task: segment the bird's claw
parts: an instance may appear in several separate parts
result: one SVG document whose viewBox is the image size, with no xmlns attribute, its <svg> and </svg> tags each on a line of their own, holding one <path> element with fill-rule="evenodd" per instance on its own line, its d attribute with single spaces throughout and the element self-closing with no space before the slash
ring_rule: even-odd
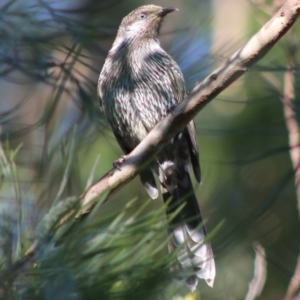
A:
<svg viewBox="0 0 300 300">
<path fill-rule="evenodd" d="M 121 169 L 121 165 L 125 160 L 126 156 L 124 155 L 120 157 L 120 158 L 113 162 L 114 169 L 115 168 L 117 168 L 119 170 Z"/>
<path fill-rule="evenodd" d="M 168 109 L 167 110 L 167 114 L 171 114 L 173 117 L 174 114 L 174 110 L 176 106 L 177 105 L 173 105 Z"/>
</svg>

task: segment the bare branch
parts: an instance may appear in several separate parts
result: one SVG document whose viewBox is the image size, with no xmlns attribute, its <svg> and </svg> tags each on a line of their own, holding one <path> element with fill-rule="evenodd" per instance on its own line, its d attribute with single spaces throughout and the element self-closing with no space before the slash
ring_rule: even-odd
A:
<svg viewBox="0 0 300 300">
<path fill-rule="evenodd" d="M 295 181 L 298 203 L 298 209 L 300 213 L 300 170 L 299 165 L 300 161 L 299 132 L 299 128 L 298 123 L 296 118 L 295 105 L 295 92 L 294 88 L 295 80 L 295 74 L 296 62 L 295 53 L 290 53 L 289 64 L 286 71 L 284 79 L 283 105 L 287 129 L 288 129 L 289 137 L 290 154 L 295 174 Z"/>
<path fill-rule="evenodd" d="M 289 300 L 298 299 L 297 296 L 297 292 L 299 291 L 300 281 L 300 255 L 298 258 L 297 266 L 296 264 L 296 269 L 290 283 L 285 297 L 284 300 Z"/>
<path fill-rule="evenodd" d="M 266 279 L 266 266 L 265 251 L 263 247 L 258 243 L 257 242 L 253 244 L 254 249 L 256 254 L 254 264 L 254 274 L 253 278 L 249 284 L 249 289 L 247 294 L 245 300 L 253 300 L 257 298 L 261 293 L 263 289 Z"/>
<path fill-rule="evenodd" d="M 274 78 L 269 74 L 264 74 L 264 76 L 282 96 L 283 107 L 288 134 L 291 160 L 295 174 L 295 183 L 299 216 L 300 216 L 300 144 L 299 127 L 296 116 L 295 107 L 295 71 L 297 62 L 296 59 L 296 53 L 297 47 L 294 46 L 294 42 L 290 33 L 289 38 L 289 59 L 287 69 L 285 73 L 283 86 Z M 292 277 L 284 299 L 287 300 L 297 299 L 297 295 L 300 285 L 300 256 L 299 254 L 294 274 Z"/>
<path fill-rule="evenodd" d="M 254 36 L 225 63 L 212 73 L 202 82 L 195 87 L 189 97 L 176 106 L 174 110 L 165 118 L 160 122 L 156 126 L 148 135 L 126 158 L 119 168 L 115 168 L 110 171 L 87 190 L 82 197 L 82 209 L 81 214 L 88 213 L 96 203 L 96 198 L 102 195 L 105 191 L 110 190 L 110 195 L 115 193 L 136 176 L 141 169 L 158 153 L 168 141 L 188 124 L 204 107 L 208 103 L 232 83 L 251 68 L 254 64 L 267 54 L 276 43 L 292 26 L 298 18 L 300 11 L 300 0 L 288 0 L 270 20 Z"/>
<path fill-rule="evenodd" d="M 297 121 L 295 109 L 295 79 L 296 57 L 296 49 L 293 42 L 292 35 L 290 35 L 289 44 L 289 51 L 289 61 L 287 70 L 285 74 L 284 82 L 283 105 L 287 129 L 288 129 L 289 137 L 290 155 L 293 167 L 295 174 L 295 183 L 299 216 L 300 216 L 300 145 L 299 126 Z M 295 299 L 300 286 L 300 256 L 299 254 L 297 264 L 293 275 L 286 293 L 285 300 Z"/>
</svg>

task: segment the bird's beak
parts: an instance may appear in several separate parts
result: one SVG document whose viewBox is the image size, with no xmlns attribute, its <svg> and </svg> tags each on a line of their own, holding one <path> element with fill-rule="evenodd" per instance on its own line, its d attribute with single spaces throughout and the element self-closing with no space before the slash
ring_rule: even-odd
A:
<svg viewBox="0 0 300 300">
<path fill-rule="evenodd" d="M 158 13 L 159 18 L 160 17 L 163 17 L 172 12 L 177 11 L 178 11 L 178 9 L 173 7 L 166 7 L 168 8 L 163 8 L 161 12 Z"/>
</svg>

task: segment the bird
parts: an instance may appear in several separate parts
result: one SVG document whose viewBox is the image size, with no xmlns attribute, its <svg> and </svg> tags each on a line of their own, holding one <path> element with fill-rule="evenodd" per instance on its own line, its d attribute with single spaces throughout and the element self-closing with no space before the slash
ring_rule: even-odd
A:
<svg viewBox="0 0 300 300">
<path fill-rule="evenodd" d="M 124 17 L 120 25 L 114 42 L 103 65 L 98 82 L 98 93 L 100 108 L 105 115 L 120 146 L 125 154 L 124 159 L 147 135 L 156 124 L 187 96 L 187 92 L 184 77 L 178 65 L 168 53 L 160 46 L 159 33 L 164 18 L 170 13 L 178 10 L 173 7 L 162 7 L 154 5 L 144 5 L 134 10 Z M 161 192 L 163 200 L 168 204 L 166 213 L 168 217 L 179 208 L 183 207 L 175 218 L 168 218 L 170 223 L 169 230 L 170 240 L 168 246 L 170 252 L 178 250 L 177 260 L 171 269 L 181 275 L 178 281 L 185 281 L 191 290 L 195 290 L 198 283 L 198 278 L 204 279 L 209 286 L 213 287 L 216 272 L 214 258 L 210 242 L 206 240 L 206 230 L 204 226 L 202 216 L 189 173 L 192 166 L 196 180 L 201 183 L 201 172 L 195 125 L 192 121 L 170 141 L 150 164 L 148 168 L 142 170 L 139 175 L 141 181 L 150 197 L 155 200 L 159 195 L 159 187 Z M 154 178 L 158 178 L 158 185 Z"/>
</svg>

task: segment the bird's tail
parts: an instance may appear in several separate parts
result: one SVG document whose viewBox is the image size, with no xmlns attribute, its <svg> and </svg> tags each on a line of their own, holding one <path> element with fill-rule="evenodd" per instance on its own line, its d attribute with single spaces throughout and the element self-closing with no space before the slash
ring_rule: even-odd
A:
<svg viewBox="0 0 300 300">
<path fill-rule="evenodd" d="M 162 187 L 164 201 L 168 203 L 167 215 L 171 214 L 181 206 L 184 205 L 177 216 L 170 220 L 170 231 L 171 239 L 169 243 L 169 251 L 173 251 L 177 248 L 180 247 L 177 258 L 177 263 L 171 268 L 184 273 L 189 274 L 183 278 L 192 291 L 195 289 L 198 282 L 198 278 L 201 278 L 205 280 L 209 286 L 213 286 L 215 274 L 215 264 L 212 249 L 210 243 L 205 240 L 206 232 L 197 199 L 195 195 L 189 173 L 184 170 L 181 174 L 181 180 L 177 182 L 171 193 Z"/>
</svg>

